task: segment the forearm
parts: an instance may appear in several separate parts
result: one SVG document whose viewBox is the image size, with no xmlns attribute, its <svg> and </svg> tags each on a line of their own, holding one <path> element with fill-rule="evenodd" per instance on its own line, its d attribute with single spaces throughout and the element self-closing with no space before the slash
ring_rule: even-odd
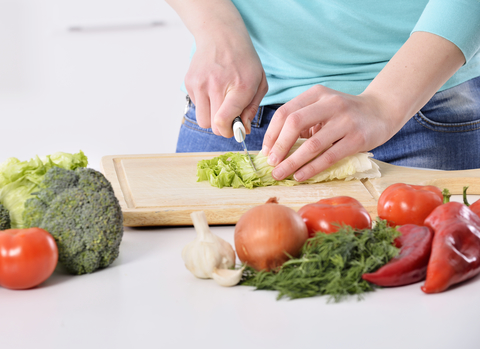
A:
<svg viewBox="0 0 480 349">
<path fill-rule="evenodd" d="M 367 97 L 374 98 L 389 115 L 385 115 L 402 125 L 425 105 L 429 100 L 448 79 L 466 62 L 461 50 L 451 42 L 437 35 L 425 32 L 415 32 L 411 36 L 362 94 Z"/>
<path fill-rule="evenodd" d="M 194 37 L 197 44 L 201 44 L 204 40 L 209 40 L 223 37 L 227 37 L 233 34 L 237 37 L 240 36 L 250 41 L 249 35 L 241 16 L 236 8 L 230 0 L 166 0 L 167 3 L 175 10 Z"/>
<path fill-rule="evenodd" d="M 232 129 L 232 122 L 236 116 L 241 116 L 247 132 L 250 133 L 250 125 L 261 101 L 267 91 L 268 87 L 264 71 L 261 63 L 242 18 L 237 9 L 230 0 L 167 0 L 183 21 L 195 38 L 196 49 L 185 77 L 185 86 L 189 95 L 196 107 L 196 118 L 200 127 L 211 128 L 214 134 L 223 136 L 228 138 L 233 136 Z"/>
</svg>

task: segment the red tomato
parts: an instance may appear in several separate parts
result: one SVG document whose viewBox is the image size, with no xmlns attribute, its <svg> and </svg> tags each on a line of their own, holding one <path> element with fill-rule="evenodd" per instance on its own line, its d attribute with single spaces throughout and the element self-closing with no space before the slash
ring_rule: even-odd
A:
<svg viewBox="0 0 480 349">
<path fill-rule="evenodd" d="M 469 204 L 467 197 L 467 192 L 468 186 L 463 188 L 463 201 L 465 205 L 469 207 L 471 211 L 473 211 L 476 215 L 480 217 L 480 199 L 473 203 L 474 204 Z"/>
<path fill-rule="evenodd" d="M 371 228 L 372 224 L 371 218 L 368 212 L 361 204 L 358 200 L 347 196 L 341 196 L 320 200 L 316 203 L 308 204 L 302 207 L 298 212 L 306 224 L 308 229 L 309 237 L 313 237 L 317 232 L 332 233 L 338 231 L 340 225 L 347 225 L 359 229 Z"/>
<path fill-rule="evenodd" d="M 11 289 L 26 289 L 34 287 L 45 281 L 53 272 L 57 264 L 58 258 L 58 250 L 54 238 L 45 230 L 38 228 L 30 228 L 28 229 L 11 229 L 0 232 L 0 286 Z"/>
<path fill-rule="evenodd" d="M 470 209 L 480 217 L 480 199 L 478 200 L 469 206 Z"/>
<path fill-rule="evenodd" d="M 443 196 L 441 190 L 435 186 L 429 186 L 411 185 L 400 183 L 388 186 L 382 193 L 378 201 L 377 211 L 379 218 L 387 220 L 390 226 L 409 224 L 424 226 L 424 222 L 427 217 L 435 208 L 443 203 Z"/>
</svg>

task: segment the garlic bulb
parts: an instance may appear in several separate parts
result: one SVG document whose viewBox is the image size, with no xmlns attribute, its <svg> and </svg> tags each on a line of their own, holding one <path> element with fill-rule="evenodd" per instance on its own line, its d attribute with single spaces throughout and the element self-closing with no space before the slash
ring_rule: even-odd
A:
<svg viewBox="0 0 480 349">
<path fill-rule="evenodd" d="M 198 278 L 212 278 L 214 269 L 227 269 L 232 268 L 235 264 L 235 253 L 231 245 L 226 241 L 215 235 L 210 231 L 204 211 L 191 212 L 191 216 L 197 235 L 194 240 L 184 247 L 182 253 L 182 257 L 187 268 Z"/>
</svg>

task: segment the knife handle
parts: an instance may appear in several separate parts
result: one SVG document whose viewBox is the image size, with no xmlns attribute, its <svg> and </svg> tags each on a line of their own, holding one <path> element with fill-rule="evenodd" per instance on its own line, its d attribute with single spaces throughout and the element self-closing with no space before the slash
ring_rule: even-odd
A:
<svg viewBox="0 0 480 349">
<path fill-rule="evenodd" d="M 233 120 L 232 127 L 235 139 L 238 143 L 242 143 L 245 139 L 245 137 L 246 133 L 245 128 L 241 119 L 240 116 L 238 116 Z"/>
</svg>

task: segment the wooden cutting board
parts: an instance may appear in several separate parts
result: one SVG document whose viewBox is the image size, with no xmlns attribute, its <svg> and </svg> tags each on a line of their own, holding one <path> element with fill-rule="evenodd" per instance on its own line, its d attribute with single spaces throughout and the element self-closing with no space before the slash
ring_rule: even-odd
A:
<svg viewBox="0 0 480 349">
<path fill-rule="evenodd" d="M 363 204 L 374 219 L 377 215 L 376 207 L 378 198 L 383 190 L 391 184 L 400 182 L 412 184 L 435 185 L 442 189 L 447 188 L 454 194 L 461 194 L 464 186 L 469 186 L 468 194 L 480 194 L 480 169 L 460 171 L 440 171 L 405 168 L 377 161 L 383 177 L 371 180 L 335 181 L 316 184 L 300 185 L 292 187 L 276 186 L 252 189 L 240 188 L 214 188 L 207 182 L 196 182 L 196 168 L 199 161 L 217 156 L 222 153 L 184 153 L 178 154 L 127 155 L 103 156 L 101 163 L 102 172 L 112 184 L 123 211 L 125 226 L 166 226 L 191 225 L 190 212 L 201 210 L 205 211 L 209 224 L 235 224 L 243 213 L 252 207 L 265 203 L 269 197 L 277 197 L 280 203 L 297 210 L 305 204 L 312 203 L 324 198 L 347 195 L 355 198 Z"/>
</svg>

